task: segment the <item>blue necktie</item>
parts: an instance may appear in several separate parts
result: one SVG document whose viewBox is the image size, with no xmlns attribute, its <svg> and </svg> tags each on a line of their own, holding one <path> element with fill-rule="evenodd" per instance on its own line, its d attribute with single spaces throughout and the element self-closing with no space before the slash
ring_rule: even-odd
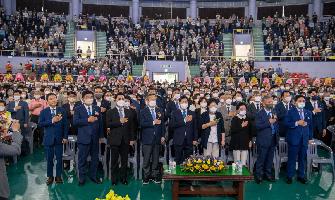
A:
<svg viewBox="0 0 335 200">
<path fill-rule="evenodd" d="M 88 115 L 91 116 L 92 114 L 91 107 L 88 107 Z"/>
<path fill-rule="evenodd" d="M 303 111 L 301 108 L 299 112 L 300 118 L 302 120 L 304 120 Z"/>
<path fill-rule="evenodd" d="M 272 134 L 275 134 L 275 129 L 273 124 L 271 124 Z M 268 112 L 270 113 L 268 114 L 271 119 L 272 117 L 272 112 Z"/>
<path fill-rule="evenodd" d="M 186 115 L 187 115 L 186 110 L 183 110 L 182 115 L 183 115 L 183 119 L 185 119 Z"/>
<path fill-rule="evenodd" d="M 156 118 L 156 114 L 154 109 L 151 109 L 151 114 L 154 121 Z"/>
</svg>

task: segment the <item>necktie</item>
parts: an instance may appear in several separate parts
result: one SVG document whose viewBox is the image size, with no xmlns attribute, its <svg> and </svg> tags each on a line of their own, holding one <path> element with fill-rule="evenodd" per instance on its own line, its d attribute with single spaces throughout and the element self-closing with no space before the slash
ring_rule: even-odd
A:
<svg viewBox="0 0 335 200">
<path fill-rule="evenodd" d="M 274 125 L 272 124 L 271 124 L 272 134 L 276 134 L 275 133 Z M 269 117 L 272 118 L 272 113 L 271 110 L 268 114 Z"/>
<path fill-rule="evenodd" d="M 288 104 L 285 104 L 285 107 L 288 112 L 289 108 Z"/>
<path fill-rule="evenodd" d="M 89 105 L 88 110 L 88 115 L 91 116 L 92 114 L 91 107 Z"/>
<path fill-rule="evenodd" d="M 316 109 L 317 108 L 317 104 L 315 100 L 314 105 L 314 109 Z"/>
<path fill-rule="evenodd" d="M 56 115 L 56 109 L 52 109 L 52 113 L 51 111 L 53 117 L 54 116 Z"/>
<path fill-rule="evenodd" d="M 304 120 L 303 111 L 301 108 L 299 111 L 300 119 L 303 120 Z"/>
<path fill-rule="evenodd" d="M 156 114 L 154 109 L 151 109 L 151 114 L 154 121 L 156 118 Z"/>
<path fill-rule="evenodd" d="M 256 104 L 256 109 L 259 110 L 259 104 Z"/>
<path fill-rule="evenodd" d="M 186 115 L 186 110 L 183 110 L 182 115 L 183 115 L 183 119 L 185 119 Z"/>
<path fill-rule="evenodd" d="M 230 111 L 230 107 L 228 105 L 227 110 L 229 114 Z"/>
<path fill-rule="evenodd" d="M 121 108 L 120 107 L 119 112 L 120 118 L 124 118 L 124 115 Z"/>
</svg>

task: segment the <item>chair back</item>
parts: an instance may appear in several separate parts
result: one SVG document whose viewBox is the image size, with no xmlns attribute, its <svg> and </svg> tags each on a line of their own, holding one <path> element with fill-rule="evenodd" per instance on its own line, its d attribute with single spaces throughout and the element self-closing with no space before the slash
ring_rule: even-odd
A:
<svg viewBox="0 0 335 200">
<path fill-rule="evenodd" d="M 278 156 L 281 157 L 287 157 L 288 155 L 288 145 L 286 141 L 285 142 L 285 138 L 280 138 L 278 146 Z"/>
</svg>

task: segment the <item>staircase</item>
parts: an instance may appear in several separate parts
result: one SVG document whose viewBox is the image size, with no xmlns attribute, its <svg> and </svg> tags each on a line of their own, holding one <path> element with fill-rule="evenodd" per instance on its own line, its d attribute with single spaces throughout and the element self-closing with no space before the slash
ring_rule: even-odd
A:
<svg viewBox="0 0 335 200">
<path fill-rule="evenodd" d="M 96 45 L 97 55 L 96 53 L 97 58 L 105 57 L 106 56 L 107 40 L 106 32 L 98 32 L 97 30 L 96 35 Z"/>
<path fill-rule="evenodd" d="M 222 39 L 224 46 L 224 56 L 227 57 L 231 57 L 232 55 L 233 46 L 232 33 L 225 33 L 227 34 L 223 34 L 223 39 Z"/>
<path fill-rule="evenodd" d="M 190 73 L 191 77 L 195 77 L 200 76 L 200 66 L 198 65 L 191 65 L 193 66 L 189 66 Z"/>
<path fill-rule="evenodd" d="M 133 65 L 132 68 L 132 75 L 135 76 L 140 76 L 141 77 L 142 76 L 143 66 L 144 65 Z"/>
<path fill-rule="evenodd" d="M 264 48 L 263 35 L 261 27 L 254 27 L 253 29 L 252 36 L 253 38 L 254 54 L 256 56 L 255 60 L 258 61 L 262 61 L 266 60 L 264 59 Z M 258 56 L 263 56 L 263 57 L 256 57 Z"/>
<path fill-rule="evenodd" d="M 74 55 L 76 50 L 75 49 L 75 29 L 74 24 L 71 20 L 68 24 L 66 36 L 65 34 L 65 49 L 64 58 L 70 58 Z"/>
</svg>

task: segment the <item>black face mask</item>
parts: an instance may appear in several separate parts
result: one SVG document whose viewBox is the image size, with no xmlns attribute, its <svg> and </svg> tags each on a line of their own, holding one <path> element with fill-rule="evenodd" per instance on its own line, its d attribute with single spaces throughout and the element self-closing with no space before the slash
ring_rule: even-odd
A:
<svg viewBox="0 0 335 200">
<path fill-rule="evenodd" d="M 271 110 L 273 108 L 273 104 L 266 104 L 265 107 L 266 109 Z"/>
</svg>

